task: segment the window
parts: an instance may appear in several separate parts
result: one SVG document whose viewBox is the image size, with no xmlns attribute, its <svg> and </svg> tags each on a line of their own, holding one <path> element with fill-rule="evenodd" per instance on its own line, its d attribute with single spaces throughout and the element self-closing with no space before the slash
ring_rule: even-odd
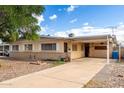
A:
<svg viewBox="0 0 124 93">
<path fill-rule="evenodd" d="M 107 50 L 107 47 L 105 46 L 95 46 L 95 50 Z"/>
<path fill-rule="evenodd" d="M 19 49 L 19 45 L 13 45 L 12 48 L 13 51 L 18 51 Z"/>
<path fill-rule="evenodd" d="M 3 51 L 3 46 L 0 46 L 0 51 Z"/>
<path fill-rule="evenodd" d="M 77 51 L 77 44 L 73 44 L 72 47 L 72 51 Z"/>
<path fill-rule="evenodd" d="M 25 49 L 26 51 L 31 50 L 32 50 L 32 44 L 25 44 Z"/>
<path fill-rule="evenodd" d="M 41 44 L 41 49 L 44 50 L 56 50 L 56 43 L 51 43 L 47 44 Z"/>
<path fill-rule="evenodd" d="M 5 45 L 4 48 L 4 50 L 9 50 L 9 46 L 7 45 Z"/>
</svg>

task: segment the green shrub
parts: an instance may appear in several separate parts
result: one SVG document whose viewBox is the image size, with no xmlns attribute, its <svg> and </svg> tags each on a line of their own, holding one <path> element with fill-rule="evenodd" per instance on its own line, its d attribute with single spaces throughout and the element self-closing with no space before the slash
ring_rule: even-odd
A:
<svg viewBox="0 0 124 93">
<path fill-rule="evenodd" d="M 65 63 L 64 60 L 63 60 L 56 61 L 60 64 L 64 64 Z"/>
<path fill-rule="evenodd" d="M 59 60 L 54 62 L 53 63 L 54 66 L 60 65 L 66 63 L 63 61 Z"/>
<path fill-rule="evenodd" d="M 60 61 L 64 61 L 64 58 L 60 58 Z"/>
</svg>

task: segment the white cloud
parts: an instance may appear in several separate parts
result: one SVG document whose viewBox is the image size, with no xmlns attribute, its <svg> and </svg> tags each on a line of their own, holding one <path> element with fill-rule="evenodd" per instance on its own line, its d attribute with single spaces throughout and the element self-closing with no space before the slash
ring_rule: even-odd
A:
<svg viewBox="0 0 124 93">
<path fill-rule="evenodd" d="M 60 37 L 67 37 L 69 35 L 65 32 L 57 32 L 53 35 L 55 36 Z"/>
<path fill-rule="evenodd" d="M 48 18 L 51 20 L 53 20 L 57 18 L 57 16 L 58 15 L 54 14 Z"/>
<path fill-rule="evenodd" d="M 68 34 L 73 33 L 76 35 L 74 36 L 86 36 L 99 35 L 103 35 L 108 34 L 112 35 L 112 29 L 110 28 L 102 28 L 91 26 L 90 27 L 88 23 L 84 23 L 84 25 L 78 28 L 74 28 L 64 31 L 57 32 L 53 35 L 55 36 L 64 37 L 68 37 Z M 117 37 L 117 41 L 120 42 L 124 42 L 124 25 L 122 22 L 121 25 L 120 23 L 115 31 L 114 29 L 114 33 Z"/>
<path fill-rule="evenodd" d="M 34 16 L 38 21 L 38 25 L 42 24 L 40 23 L 46 20 L 44 18 L 43 15 L 37 16 L 35 14 L 31 15 Z"/>
<path fill-rule="evenodd" d="M 67 8 L 67 12 L 71 12 L 75 10 L 75 9 L 79 7 L 75 5 L 76 6 L 72 5 Z"/>
<path fill-rule="evenodd" d="M 115 33 L 117 37 L 117 41 L 120 42 L 124 42 L 124 23 L 122 22 L 121 21 L 117 27 L 118 28 L 114 30 L 114 35 Z"/>
<path fill-rule="evenodd" d="M 119 25 L 123 25 L 123 22 L 120 22 Z"/>
<path fill-rule="evenodd" d="M 40 26 L 41 29 L 42 30 L 37 33 L 40 34 L 40 35 L 46 33 L 48 29 L 49 29 L 47 25 L 45 26 Z"/>
<path fill-rule="evenodd" d="M 87 26 L 90 24 L 87 22 L 82 25 Z"/>
<path fill-rule="evenodd" d="M 47 32 L 45 31 L 49 28 L 46 26 L 45 27 L 41 26 L 41 23 L 46 20 L 44 19 L 43 15 L 37 16 L 34 14 L 31 16 L 35 16 L 33 17 L 37 18 L 38 22 L 39 27 L 40 25 L 41 31 L 36 32 L 41 35 L 42 33 Z"/>
<path fill-rule="evenodd" d="M 76 17 L 75 19 L 71 20 L 70 23 L 73 23 L 77 21 Z"/>
<path fill-rule="evenodd" d="M 98 28 L 96 27 L 90 26 L 87 24 L 86 26 L 84 25 L 78 28 L 73 28 L 66 31 L 63 31 L 57 32 L 54 34 L 55 36 L 66 37 L 69 35 L 67 34 L 74 33 L 75 35 L 76 36 L 83 36 L 96 35 L 110 34 L 111 34 L 112 30 L 111 32 L 111 29 L 107 28 L 106 29 L 102 28 Z"/>
<path fill-rule="evenodd" d="M 41 31 L 45 32 L 46 30 L 47 32 L 48 27 L 46 25 L 45 27 L 41 26 Z"/>
</svg>

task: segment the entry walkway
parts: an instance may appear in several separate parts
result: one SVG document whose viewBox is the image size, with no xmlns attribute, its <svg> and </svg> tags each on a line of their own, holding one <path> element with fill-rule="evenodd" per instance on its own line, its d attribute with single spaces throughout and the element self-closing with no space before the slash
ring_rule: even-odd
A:
<svg viewBox="0 0 124 93">
<path fill-rule="evenodd" d="M 85 84 L 94 76 L 104 67 L 106 63 L 106 59 L 87 58 L 83 58 L 81 59 L 73 60 L 73 61 L 63 65 L 58 66 L 37 72 L 23 76 L 18 77 L 10 80 L 4 81 L 0 83 L 0 87 L 10 87 L 29 88 L 35 87 L 36 88 L 40 88 L 38 87 L 45 88 L 78 88 L 83 87 L 84 83 Z"/>
</svg>

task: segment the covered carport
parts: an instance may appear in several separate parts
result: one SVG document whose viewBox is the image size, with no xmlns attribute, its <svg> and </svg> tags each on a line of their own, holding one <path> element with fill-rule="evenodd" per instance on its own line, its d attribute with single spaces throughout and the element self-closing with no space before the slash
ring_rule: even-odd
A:
<svg viewBox="0 0 124 93">
<path fill-rule="evenodd" d="M 99 57 L 97 58 L 106 58 L 107 60 L 107 64 L 111 63 L 110 62 L 111 55 L 113 50 L 113 42 L 114 44 L 115 40 L 114 38 L 116 37 L 113 37 L 110 35 L 99 35 L 95 36 L 92 36 L 78 37 L 73 38 L 73 42 L 72 43 L 76 42 L 80 42 L 81 43 L 85 46 L 85 44 L 90 44 L 89 49 L 90 53 L 89 54 L 89 56 L 85 56 L 85 55 L 84 53 L 84 57 L 88 57 L 92 58 L 96 57 L 95 58 Z M 87 50 L 84 49 L 86 48 L 83 48 L 85 52 L 89 52 Z M 96 49 L 101 48 L 101 51 L 100 49 L 98 50 Z M 100 55 L 102 56 L 99 56 Z"/>
</svg>

